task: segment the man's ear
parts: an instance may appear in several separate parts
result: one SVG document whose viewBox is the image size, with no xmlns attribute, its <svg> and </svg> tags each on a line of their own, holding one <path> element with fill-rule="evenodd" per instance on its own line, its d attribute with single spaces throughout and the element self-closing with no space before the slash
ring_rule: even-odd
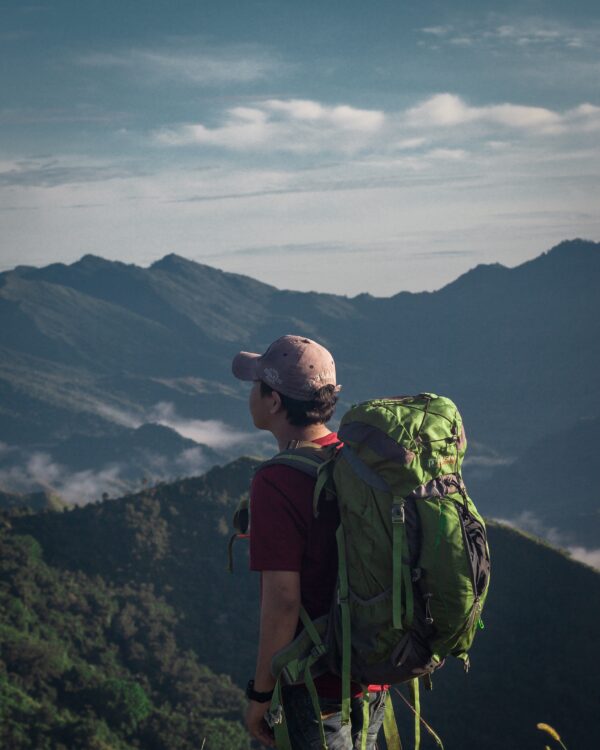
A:
<svg viewBox="0 0 600 750">
<path fill-rule="evenodd" d="M 281 411 L 283 407 L 280 395 L 277 391 L 271 391 L 270 399 L 269 414 L 274 415 Z"/>
</svg>

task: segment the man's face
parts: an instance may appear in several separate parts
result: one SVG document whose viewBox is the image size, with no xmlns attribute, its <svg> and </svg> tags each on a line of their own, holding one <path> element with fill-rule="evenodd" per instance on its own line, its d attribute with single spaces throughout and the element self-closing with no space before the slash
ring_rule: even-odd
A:
<svg viewBox="0 0 600 750">
<path fill-rule="evenodd" d="M 269 429 L 270 417 L 270 407 L 272 400 L 271 396 L 261 396 L 261 385 L 260 381 L 254 381 L 249 397 L 249 408 L 255 427 L 259 429 Z"/>
</svg>

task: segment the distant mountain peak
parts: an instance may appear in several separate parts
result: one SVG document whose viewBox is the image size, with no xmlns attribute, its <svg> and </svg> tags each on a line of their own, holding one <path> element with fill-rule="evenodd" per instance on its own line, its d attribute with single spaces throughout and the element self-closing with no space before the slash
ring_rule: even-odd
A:
<svg viewBox="0 0 600 750">
<path fill-rule="evenodd" d="M 202 267 L 202 265 L 175 253 L 170 253 L 151 264 L 150 268 L 169 271 L 170 270 L 180 270 L 180 269 L 192 266 L 197 267 Z"/>
<path fill-rule="evenodd" d="M 72 264 L 72 266 L 87 267 L 99 267 L 113 264 L 113 261 L 108 260 L 100 256 L 88 253 L 81 257 L 79 260 Z"/>
<path fill-rule="evenodd" d="M 582 255 L 587 255 L 591 253 L 600 251 L 600 242 L 595 242 L 591 240 L 587 240 L 582 238 L 573 238 L 575 239 L 564 240 L 543 254 L 543 255 L 548 256 L 569 255 L 571 256 L 575 253 Z"/>
<path fill-rule="evenodd" d="M 476 265 L 451 282 L 440 289 L 441 292 L 450 290 L 454 293 L 467 289 L 480 284 L 484 281 L 495 281 L 499 274 L 509 274 L 511 269 L 500 263 L 496 262 L 488 264 L 484 263 Z"/>
<path fill-rule="evenodd" d="M 589 239 L 578 237 L 574 237 L 576 238 L 562 240 L 562 241 L 548 251 L 549 252 L 557 251 L 560 248 L 564 249 L 569 248 L 585 246 L 589 249 L 590 245 L 596 249 L 600 249 L 600 243 Z"/>
</svg>

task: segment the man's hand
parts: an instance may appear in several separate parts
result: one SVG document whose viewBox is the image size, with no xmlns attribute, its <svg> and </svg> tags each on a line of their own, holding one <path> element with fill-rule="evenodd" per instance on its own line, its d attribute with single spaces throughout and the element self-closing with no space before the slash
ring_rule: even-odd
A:
<svg viewBox="0 0 600 750">
<path fill-rule="evenodd" d="M 246 712 L 245 721 L 248 732 L 263 745 L 267 747 L 275 747 L 275 743 L 272 731 L 266 722 L 265 715 L 269 708 L 269 702 L 261 703 L 254 701 L 249 701 Z"/>
</svg>

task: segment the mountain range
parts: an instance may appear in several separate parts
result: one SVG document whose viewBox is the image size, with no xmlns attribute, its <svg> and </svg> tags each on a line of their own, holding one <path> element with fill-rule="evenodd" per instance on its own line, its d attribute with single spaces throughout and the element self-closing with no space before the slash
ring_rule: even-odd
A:
<svg viewBox="0 0 600 750">
<path fill-rule="evenodd" d="M 0 487 L 13 492 L 56 491 L 72 502 L 84 502 L 138 487 L 144 478 L 150 483 L 196 473 L 242 454 L 268 455 L 275 447 L 266 436 L 253 434 L 246 406 L 247 388 L 230 376 L 231 357 L 239 350 L 264 351 L 270 342 L 284 333 L 297 332 L 319 340 L 333 351 L 343 387 L 338 415 L 354 402 L 375 396 L 432 391 L 453 397 L 464 415 L 470 446 L 464 477 L 488 515 L 509 520 L 532 518 L 541 530 L 556 528 L 565 545 L 591 545 L 599 534 L 594 490 L 587 493 L 583 514 L 568 479 L 593 488 L 593 464 L 582 460 L 576 472 L 570 470 L 565 451 L 578 452 L 571 433 L 600 416 L 600 397 L 593 374 L 600 364 L 600 312 L 597 291 L 600 278 L 600 243 L 572 239 L 513 269 L 497 264 L 478 266 L 440 290 L 378 298 L 365 294 L 354 297 L 282 290 L 170 254 L 146 269 L 87 255 L 73 265 L 54 264 L 41 268 L 21 266 L 0 275 Z M 573 508 L 558 519 L 550 509 L 563 501 Z M 563 497 L 546 503 L 547 491 L 558 493 Z"/>
</svg>

